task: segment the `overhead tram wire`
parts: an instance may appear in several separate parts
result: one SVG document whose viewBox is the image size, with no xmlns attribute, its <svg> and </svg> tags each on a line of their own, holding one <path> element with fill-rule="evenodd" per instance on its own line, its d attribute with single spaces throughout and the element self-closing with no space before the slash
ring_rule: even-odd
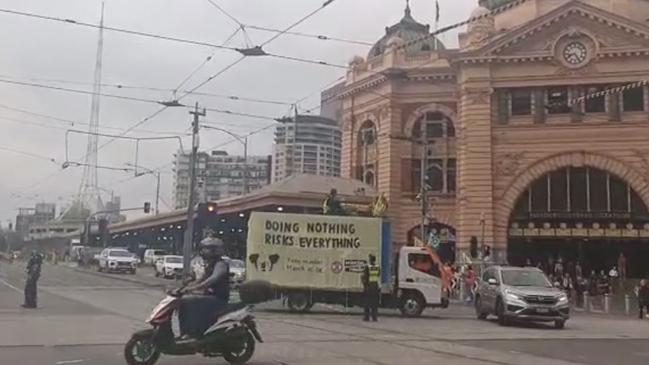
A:
<svg viewBox="0 0 649 365">
<path fill-rule="evenodd" d="M 54 90 L 87 95 L 92 95 L 95 94 L 91 91 L 61 87 L 30 82 L 25 82 L 2 79 L 0 79 L 0 83 L 40 88 Z M 148 99 L 111 94 L 99 93 L 99 96 L 139 102 L 153 103 L 158 104 L 157 100 Z"/>
<path fill-rule="evenodd" d="M 265 42 L 261 44 L 261 47 L 265 46 L 287 32 L 291 30 L 319 12 L 335 1 L 336 0 L 326 0 L 321 6 L 310 13 L 306 15 L 287 27 L 276 34 Z"/>
<path fill-rule="evenodd" d="M 226 46 L 208 42 L 169 36 L 165 36 L 152 33 L 125 29 L 107 26 L 103 25 L 103 29 L 106 30 L 121 33 L 175 42 L 194 45 L 234 51 L 246 56 L 247 49 Z M 0 8 L 0 13 L 4 13 L 40 19 L 99 29 L 102 28 L 100 25 L 78 21 L 72 19 L 55 17 Z M 264 52 L 255 56 L 266 56 L 306 63 L 335 67 L 340 67 L 340 65 L 336 65 L 328 62 L 313 60 L 285 55 L 281 55 Z M 290 29 L 308 18 L 335 0 L 328 0 L 323 6 L 286 29 Z M 284 33 L 278 33 L 258 47 L 263 47 Z"/>
<path fill-rule="evenodd" d="M 263 99 L 244 96 L 220 94 L 205 92 L 191 91 L 189 90 L 177 88 L 176 89 L 131 85 L 116 83 L 103 83 L 99 85 L 103 88 L 114 88 L 122 90 L 136 90 L 160 92 L 171 93 L 175 92 L 186 93 L 190 92 L 194 95 L 226 99 L 235 101 L 239 101 L 277 105 L 292 105 L 292 102 L 286 101 L 267 99 Z M 22 77 L 24 78 L 6 75 L 0 75 L 0 79 L 11 79 L 11 81 L 20 80 L 18 81 L 46 82 L 65 84 L 84 85 L 94 85 L 90 82 L 86 82 L 66 80 L 57 79 Z M 45 118 L 56 119 L 56 117 L 48 116 Z M 82 123 L 80 122 L 71 121 L 75 123 Z"/>
<path fill-rule="evenodd" d="M 228 65 L 215 74 L 211 76 L 188 91 L 178 99 L 181 99 L 202 87 L 243 60 L 246 57 L 243 53 L 242 56 L 232 63 Z M 270 43 L 286 32 L 303 22 L 336 0 L 327 0 L 321 7 L 310 13 L 296 22 L 292 24 L 281 32 L 272 37 L 262 44 L 262 46 Z M 50 20 L 62 21 L 68 23 L 80 24 L 74 21 L 49 17 L 45 17 L 33 14 L 6 10 L 7 9 L 0 9 L 1 12 L 34 17 Z M 149 120 L 155 117 L 167 109 L 169 107 L 165 105 L 160 109 L 140 121 L 125 131 L 122 135 L 145 123 Z M 99 150 L 116 139 L 111 139 L 97 148 Z M 97 27 L 96 25 L 90 24 L 83 24 L 86 26 Z M 116 28 L 108 27 L 103 28 L 109 30 L 113 30 Z M 216 45 L 210 45 L 216 48 L 228 48 L 226 47 L 216 47 Z M 263 130 L 269 128 L 274 125 L 271 125 L 262 129 Z M 127 33 L 132 31 L 123 31 Z M 52 176 L 48 176 L 49 179 Z"/>
<path fill-rule="evenodd" d="M 262 31 L 277 33 L 283 32 L 283 34 L 323 40 L 337 41 L 338 42 L 359 45 L 371 47 L 373 44 L 369 42 L 363 41 L 352 40 L 343 38 L 339 38 L 330 36 L 313 34 L 291 31 L 283 31 L 278 29 L 267 27 L 258 26 L 252 25 L 243 25 L 247 28 Z"/>
</svg>

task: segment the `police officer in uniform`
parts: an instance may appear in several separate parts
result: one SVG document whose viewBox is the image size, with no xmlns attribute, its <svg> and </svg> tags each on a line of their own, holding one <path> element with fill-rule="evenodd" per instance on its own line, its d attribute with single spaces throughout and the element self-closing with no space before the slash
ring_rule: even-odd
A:
<svg viewBox="0 0 649 365">
<path fill-rule="evenodd" d="M 41 271 L 42 260 L 42 256 L 35 251 L 33 251 L 29 261 L 28 261 L 26 269 L 27 273 L 27 279 L 25 284 L 24 295 L 24 304 L 22 304 L 22 307 L 27 308 L 37 308 L 37 282 L 40 277 Z"/>
<path fill-rule="evenodd" d="M 371 316 L 372 321 L 377 321 L 378 308 L 380 291 L 379 289 L 380 269 L 378 265 L 376 265 L 376 257 L 373 255 L 369 255 L 369 265 L 366 265 L 361 278 L 364 290 L 363 298 L 364 300 L 364 321 L 369 321 Z"/>
</svg>

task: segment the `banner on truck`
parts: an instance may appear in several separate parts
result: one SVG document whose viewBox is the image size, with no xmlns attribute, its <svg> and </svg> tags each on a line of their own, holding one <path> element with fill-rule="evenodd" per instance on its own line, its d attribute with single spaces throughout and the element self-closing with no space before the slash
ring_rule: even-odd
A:
<svg viewBox="0 0 649 365">
<path fill-rule="evenodd" d="M 361 275 L 370 255 L 375 255 L 377 264 L 381 264 L 382 222 L 380 218 L 373 218 L 275 213 L 253 212 L 248 223 L 247 266 L 247 277 L 252 280 L 260 279 L 269 281 L 276 285 L 291 287 L 329 289 L 362 289 Z"/>
</svg>

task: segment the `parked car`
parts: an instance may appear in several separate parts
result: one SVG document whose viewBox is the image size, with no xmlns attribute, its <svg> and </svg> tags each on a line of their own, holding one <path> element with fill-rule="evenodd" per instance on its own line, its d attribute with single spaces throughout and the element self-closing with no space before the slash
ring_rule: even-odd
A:
<svg viewBox="0 0 649 365">
<path fill-rule="evenodd" d="M 167 254 L 168 253 L 164 250 L 158 249 L 146 249 L 143 256 L 143 260 L 145 265 L 150 265 L 154 266 L 157 261 Z"/>
<path fill-rule="evenodd" d="M 553 322 L 556 329 L 564 328 L 566 322 L 569 318 L 569 301 L 567 295 L 562 291 L 554 287 L 542 271 L 532 267 L 519 267 L 491 266 L 484 271 L 482 279 L 478 285 L 475 301 L 476 314 L 479 319 L 486 319 L 489 314 L 497 315 L 500 325 L 507 325 L 513 320 L 540 322 Z"/>
<path fill-rule="evenodd" d="M 172 255 L 166 255 L 162 257 L 162 258 L 155 262 L 154 269 L 155 267 L 155 276 L 157 277 L 161 276 L 165 278 L 177 278 L 182 276 L 183 266 L 183 260 L 182 256 Z"/>
<path fill-rule="evenodd" d="M 229 261 L 230 267 L 230 283 L 232 288 L 237 288 L 245 281 L 246 275 L 245 262 L 241 260 L 236 259 L 232 259 Z"/>
<path fill-rule="evenodd" d="M 246 277 L 245 264 L 242 260 L 232 259 L 224 255 L 223 260 L 228 261 L 230 268 L 230 284 L 232 288 L 238 288 L 240 284 L 244 282 Z M 205 269 L 203 259 L 199 256 L 195 256 L 191 261 L 192 275 L 193 279 L 201 278 L 204 274 Z"/>
<path fill-rule="evenodd" d="M 98 271 L 115 272 L 127 272 L 135 275 L 137 267 L 137 258 L 132 253 L 125 249 L 117 248 L 106 248 L 98 255 Z"/>
</svg>

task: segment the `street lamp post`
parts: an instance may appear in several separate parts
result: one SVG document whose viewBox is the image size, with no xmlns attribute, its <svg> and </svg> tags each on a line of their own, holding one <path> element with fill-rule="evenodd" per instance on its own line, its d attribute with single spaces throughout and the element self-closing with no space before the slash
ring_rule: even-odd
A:
<svg viewBox="0 0 649 365">
<path fill-rule="evenodd" d="M 237 140 L 237 141 L 243 145 L 244 150 L 243 183 L 243 193 L 246 194 L 249 192 L 248 175 L 248 136 L 241 136 L 231 132 L 225 129 L 209 125 L 202 124 L 201 127 L 208 129 L 217 130 L 225 133 L 231 136 Z"/>
</svg>

